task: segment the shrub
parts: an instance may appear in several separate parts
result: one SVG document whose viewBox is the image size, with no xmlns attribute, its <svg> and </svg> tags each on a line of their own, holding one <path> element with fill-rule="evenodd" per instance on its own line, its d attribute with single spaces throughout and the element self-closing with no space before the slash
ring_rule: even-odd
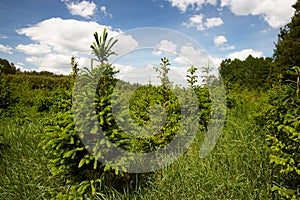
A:
<svg viewBox="0 0 300 200">
<path fill-rule="evenodd" d="M 116 153 L 112 146 L 120 148 L 128 152 L 137 152 L 142 153 L 157 150 L 166 146 L 177 134 L 188 134 L 194 131 L 190 124 L 195 118 L 181 119 L 181 110 L 185 111 L 187 117 L 191 113 L 197 113 L 197 109 L 191 109 L 186 96 L 187 92 L 183 88 L 172 87 L 168 80 L 167 73 L 168 59 L 163 57 L 160 69 L 156 68 L 160 73 L 162 86 L 148 86 L 140 87 L 132 96 L 119 94 L 113 96 L 118 80 L 114 77 L 117 72 L 112 65 L 106 62 L 108 55 L 112 55 L 110 44 L 116 44 L 111 39 L 106 45 L 107 34 L 105 29 L 102 36 L 98 38 L 98 34 L 94 34 L 96 42 L 91 47 L 97 58 L 91 61 L 100 63 L 95 67 L 85 68 L 78 73 L 74 86 L 72 105 L 68 96 L 61 102 L 55 115 L 45 121 L 45 132 L 42 136 L 43 140 L 40 145 L 49 155 L 51 159 L 50 165 L 53 175 L 64 181 L 65 185 L 61 190 L 53 193 L 58 198 L 81 199 L 104 194 L 107 187 L 120 189 L 133 183 L 132 174 L 127 173 L 122 162 L 132 164 L 133 157 L 118 159 L 123 156 Z M 147 134 L 152 127 L 157 129 L 152 135 L 146 138 L 140 138 L 129 134 L 120 127 L 113 116 L 112 103 L 116 106 L 121 104 L 118 114 L 123 121 L 132 115 L 138 124 L 145 125 L 156 121 L 161 122 L 161 114 L 165 113 L 165 122 L 158 129 L 156 123 L 140 132 L 138 127 L 135 131 L 140 135 Z M 165 111 L 158 109 L 158 113 L 147 113 L 155 104 L 160 104 Z M 121 103 L 128 100 L 130 109 L 126 114 L 126 106 Z M 189 130 L 178 131 L 179 128 L 188 124 Z M 183 108 L 179 109 L 179 99 L 174 95 L 179 94 Z M 144 92 L 150 91 L 151 95 L 147 97 Z M 113 159 L 121 163 L 112 163 Z M 194 107 L 198 108 L 194 101 Z"/>
<path fill-rule="evenodd" d="M 0 73 L 0 109 L 6 109 L 11 105 L 13 101 L 10 88 L 6 78 L 5 78 L 4 74 Z"/>
<path fill-rule="evenodd" d="M 257 119 L 266 132 L 266 136 L 270 149 L 270 162 L 274 167 L 273 184 L 272 190 L 279 194 L 279 195 L 288 199 L 296 199 L 300 198 L 299 188 L 300 186 L 300 119 L 300 100 L 297 94 L 297 92 L 299 81 L 296 84 L 292 83 L 275 87 L 269 91 L 268 98 L 263 111 Z"/>
</svg>

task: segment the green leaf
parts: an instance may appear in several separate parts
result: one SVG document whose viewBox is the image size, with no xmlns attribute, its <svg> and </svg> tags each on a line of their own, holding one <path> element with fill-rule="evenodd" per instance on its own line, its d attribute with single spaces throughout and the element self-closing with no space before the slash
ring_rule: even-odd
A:
<svg viewBox="0 0 300 200">
<path fill-rule="evenodd" d="M 78 168 L 81 168 L 85 163 L 85 158 L 82 158 L 79 163 Z"/>
</svg>

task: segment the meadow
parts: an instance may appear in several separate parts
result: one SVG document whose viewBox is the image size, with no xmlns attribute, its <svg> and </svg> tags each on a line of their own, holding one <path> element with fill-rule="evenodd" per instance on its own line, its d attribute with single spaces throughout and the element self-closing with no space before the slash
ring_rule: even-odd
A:
<svg viewBox="0 0 300 200">
<path fill-rule="evenodd" d="M 242 104 L 237 105 L 229 110 L 224 129 L 222 135 L 213 151 L 203 159 L 199 158 L 199 148 L 204 135 L 200 130 L 190 149 L 177 161 L 165 168 L 149 174 L 139 175 L 140 180 L 133 185 L 129 183 L 125 188 L 106 188 L 105 196 L 95 194 L 94 199 L 269 199 L 273 198 L 270 188 L 272 184 L 272 172 L 269 164 L 264 132 L 260 127 L 256 125 L 251 116 L 259 110 L 255 99 L 259 98 L 251 92 L 243 91 L 245 98 Z M 33 107 L 15 112 L 14 116 L 2 118 L 1 129 L 1 142 L 5 145 L 1 150 L 1 182 L 0 189 L 1 199 L 32 199 L 49 198 L 49 193 L 60 190 L 65 185 L 51 175 L 51 169 L 48 164 L 50 160 L 45 153 L 38 145 L 41 141 L 40 135 L 44 133 L 43 120 L 48 114 L 42 112 L 37 112 L 38 107 Z M 34 93 L 43 93 L 42 89 Z"/>
<path fill-rule="evenodd" d="M 98 64 L 95 68 L 79 70 L 75 57 L 71 58 L 72 73 L 68 76 L 61 76 L 46 72 L 38 73 L 23 73 L 12 70 L 0 71 L 0 119 L 0 199 L 299 199 L 300 165 L 299 155 L 300 131 L 299 83 L 300 67 L 294 66 L 283 74 L 270 73 L 276 63 L 270 58 L 254 58 L 250 55 L 245 61 L 227 59 L 221 63 L 219 70 L 224 82 L 226 103 L 215 97 L 211 91 L 219 92 L 220 77 L 208 76 L 209 66 L 199 67 L 191 66 L 186 75 L 190 88 L 178 87 L 169 81 L 168 73 L 170 62 L 167 58 L 161 58 L 160 67 L 155 69 L 162 85 L 146 85 L 130 84 L 116 78 L 117 71 L 107 58 L 114 53 L 111 47 L 116 43 L 111 40 L 107 41 L 107 34 L 105 28 L 102 35 L 94 34 L 95 42 L 90 46 Z M 177 151 L 183 154 L 172 163 L 159 169 L 145 172 L 130 171 L 130 167 L 139 160 L 129 156 L 122 160 L 123 152 L 115 154 L 114 146 L 127 152 L 143 154 L 165 149 L 174 138 L 187 135 L 192 130 L 196 130 L 196 135 L 190 146 L 180 146 Z M 215 147 L 204 157 L 200 156 L 201 146 L 208 134 L 210 124 L 218 124 L 224 117 L 224 127 Z M 122 129 L 120 124 L 131 119 L 138 125 L 133 127 L 133 132 L 147 137 L 135 137 Z M 119 87 L 117 83 L 122 83 L 120 88 L 136 91 L 130 96 L 118 91 L 113 96 L 114 88 Z M 205 77 L 202 83 L 197 83 L 196 70 L 203 70 Z M 184 113 L 196 116 L 185 120 Z M 114 118 L 113 113 L 117 106 L 118 119 Z M 118 162 L 110 161 L 111 154 Z M 197 127 L 191 126 L 193 121 L 197 121 Z M 193 96 L 198 102 L 189 101 Z M 217 101 L 214 107 L 214 97 Z"/>
</svg>

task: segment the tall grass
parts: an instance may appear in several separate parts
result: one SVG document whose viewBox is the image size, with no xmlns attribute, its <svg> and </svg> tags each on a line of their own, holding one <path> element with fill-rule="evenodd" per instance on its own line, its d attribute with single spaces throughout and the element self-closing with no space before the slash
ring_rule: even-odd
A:
<svg viewBox="0 0 300 200">
<path fill-rule="evenodd" d="M 113 196 L 108 199 L 206 199 L 272 199 L 272 195 L 270 192 L 271 178 L 271 172 L 268 162 L 268 153 L 264 144 L 264 134 L 256 125 L 252 123 L 251 115 L 254 111 L 254 105 L 249 104 L 236 107 L 230 110 L 224 130 L 214 150 L 207 156 L 203 159 L 199 159 L 199 149 L 202 138 L 200 133 L 189 151 L 176 162 L 164 169 L 162 169 L 149 176 L 146 183 L 147 187 L 139 189 L 131 194 L 123 194 L 112 192 Z"/>
<path fill-rule="evenodd" d="M 8 121 L 10 120 L 2 120 L 0 125 L 1 141 L 5 146 L 1 151 L 0 164 L 0 199 L 39 199 L 43 198 L 43 195 L 55 188 L 55 182 L 51 180 L 49 170 L 47 167 L 47 160 L 42 150 L 38 146 L 39 139 L 34 135 L 42 133 L 43 129 L 42 125 L 39 123 L 38 119 L 32 116 L 31 120 L 23 123 L 16 123 L 20 120 Z"/>
<path fill-rule="evenodd" d="M 264 133 L 255 125 L 250 117 L 255 110 L 255 106 L 250 102 L 231 109 L 228 114 L 223 132 L 214 150 L 203 159 L 199 159 L 199 150 L 203 137 L 200 132 L 196 139 L 187 153 L 171 165 L 163 169 L 138 177 L 143 179 L 143 184 L 131 186 L 123 192 L 107 187 L 106 196 L 97 195 L 95 199 L 175 199 L 272 199 L 272 195 L 270 192 L 270 182 L 271 172 L 268 162 L 268 153 L 264 143 Z M 48 161 L 42 149 L 36 145 L 39 143 L 39 138 L 34 135 L 43 133 L 43 126 L 39 123 L 40 117 L 32 115 L 30 119 L 19 124 L 8 120 L 1 121 L 0 128 L 0 143 L 4 143 L 7 146 L 1 150 L 0 165 L 0 199 L 47 199 L 46 193 L 55 192 L 55 190 L 63 185 L 57 182 L 53 179 L 47 165 Z"/>
</svg>

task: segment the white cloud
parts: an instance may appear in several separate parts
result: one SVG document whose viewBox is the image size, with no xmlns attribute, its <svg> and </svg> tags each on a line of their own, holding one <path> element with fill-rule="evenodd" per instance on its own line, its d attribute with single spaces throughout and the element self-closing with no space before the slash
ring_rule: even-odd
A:
<svg viewBox="0 0 300 200">
<path fill-rule="evenodd" d="M 92 1 L 91 2 L 87 1 L 83 0 L 85 1 L 77 2 L 73 2 L 67 1 L 65 2 L 68 10 L 69 10 L 72 15 L 78 15 L 87 18 L 91 18 L 89 17 L 93 16 L 97 9 L 97 8 L 96 4 Z"/>
<path fill-rule="evenodd" d="M 204 49 L 195 49 L 195 47 L 194 46 L 190 44 L 185 44 L 181 49 L 178 57 L 175 58 L 174 61 L 181 64 L 185 66 L 192 66 L 190 65 L 200 66 L 207 65 L 208 61 L 209 63 L 209 58 L 207 54 Z"/>
<path fill-rule="evenodd" d="M 101 6 L 100 9 L 101 12 L 106 15 L 108 14 L 105 6 Z"/>
<path fill-rule="evenodd" d="M 52 18 L 43 21 L 37 24 L 30 27 L 24 28 L 17 30 L 17 33 L 20 34 L 25 35 L 35 42 L 36 44 L 40 44 L 41 50 L 44 48 L 44 44 L 50 47 L 55 51 L 62 54 L 69 54 L 75 52 L 82 52 L 89 53 L 90 51 L 89 47 L 91 43 L 91 39 L 92 35 L 95 31 L 102 32 L 105 26 L 100 25 L 95 22 L 87 22 L 70 19 L 68 20 L 64 20 L 60 18 Z M 110 30 L 111 30 L 111 27 L 106 27 Z"/>
<path fill-rule="evenodd" d="M 223 24 L 224 23 L 222 19 L 220 18 L 207 18 L 204 22 L 204 15 L 202 14 L 198 14 L 200 15 L 195 15 L 189 18 L 189 22 L 184 22 L 183 25 L 189 28 L 191 27 L 195 27 L 197 30 L 201 31 L 207 28 L 211 28 L 215 26 L 219 26 Z"/>
<path fill-rule="evenodd" d="M 179 74 L 184 76 L 185 79 L 186 77 L 187 71 L 191 65 L 193 65 L 198 69 L 196 73 L 198 77 L 198 84 L 202 84 L 202 77 L 204 76 L 203 72 L 203 68 L 207 66 L 210 66 L 211 71 L 209 73 L 212 75 L 217 75 L 218 73 L 218 68 L 221 62 L 222 62 L 222 58 L 214 57 L 209 56 L 203 49 L 196 49 L 192 46 L 189 44 L 187 44 L 181 48 L 180 57 L 175 58 L 174 61 L 184 66 L 185 67 L 180 67 L 174 68 L 174 72 L 175 71 Z"/>
<path fill-rule="evenodd" d="M 120 31 L 115 31 L 110 27 L 93 22 L 80 21 L 72 19 L 50 18 L 32 26 L 17 30 L 17 33 L 29 37 L 34 43 L 26 45 L 21 44 L 16 47 L 19 50 L 30 56 L 26 61 L 41 67 L 43 70 L 47 70 L 53 72 L 67 74 L 70 70 L 70 59 L 72 55 L 86 56 L 90 54 L 91 51 L 90 46 L 94 40 L 93 34 L 96 30 L 100 35 L 105 27 L 106 28 L 109 36 L 120 39 L 119 40 L 112 50 L 120 55 L 125 52 L 135 49 L 138 45 L 138 44 L 131 36 L 124 34 Z"/>
<path fill-rule="evenodd" d="M 112 16 L 113 15 L 107 12 L 107 8 L 105 6 L 101 6 L 100 9 L 100 10 L 106 17 L 108 14 L 111 18 Z"/>
<path fill-rule="evenodd" d="M 207 18 L 205 24 L 206 27 L 209 28 L 216 26 L 219 26 L 223 24 L 224 23 L 222 19 L 221 18 L 217 18 L 213 17 L 215 18 Z"/>
<path fill-rule="evenodd" d="M 138 42 L 130 35 L 128 35 L 125 33 L 115 31 L 111 31 L 111 35 L 113 38 L 118 40 L 118 41 L 115 45 L 113 49 L 118 55 L 119 56 L 120 56 L 131 51 L 135 49 L 139 46 Z M 102 32 L 101 30 L 100 34 Z"/>
<path fill-rule="evenodd" d="M 115 67 L 120 70 L 120 72 L 117 76 L 117 78 L 119 78 L 124 81 L 132 83 L 148 84 L 150 82 L 154 85 L 160 85 L 161 81 L 158 77 L 158 73 L 154 70 L 154 65 L 149 64 L 142 66 L 137 67 L 121 65 L 122 64 L 114 64 Z M 176 84 L 180 84 L 186 86 L 186 77 L 187 71 L 189 67 L 181 67 L 169 66 L 170 69 L 168 73 L 169 80 Z"/>
<path fill-rule="evenodd" d="M 186 12 L 187 8 L 190 7 L 195 8 L 197 10 L 201 9 L 202 5 L 206 4 L 210 4 L 216 6 L 217 4 L 217 0 L 168 0 L 171 4 L 173 7 L 177 7 L 179 9 L 183 12 Z"/>
<path fill-rule="evenodd" d="M 227 42 L 227 38 L 224 36 L 218 36 L 214 38 L 214 44 L 218 46 L 226 43 Z"/>
<path fill-rule="evenodd" d="M 215 57 L 210 57 L 211 61 L 212 59 L 212 65 L 216 68 L 214 69 L 218 69 L 218 68 L 223 60 L 223 58 Z"/>
<path fill-rule="evenodd" d="M 203 19 L 204 15 L 203 17 L 203 14 L 198 14 L 200 15 L 195 15 L 189 18 L 189 22 L 187 24 L 186 22 L 182 24 L 187 27 L 189 28 L 192 27 L 198 28 L 196 29 L 200 31 L 204 30 Z"/>
<path fill-rule="evenodd" d="M 125 81 L 127 81 L 131 83 L 136 83 L 145 84 L 149 83 L 150 80 L 151 84 L 159 84 L 160 82 L 159 78 L 158 78 L 153 65 L 149 64 L 144 66 L 136 67 L 120 65 L 121 64 L 116 64 L 116 68 L 121 68 L 126 70 L 122 70 L 120 74 L 121 75 L 120 78 Z"/>
<path fill-rule="evenodd" d="M 26 58 L 26 62 L 39 66 L 38 71 L 50 71 L 54 73 L 61 74 L 68 74 L 71 72 L 70 59 L 71 59 L 70 56 L 58 54 L 54 54 L 52 53 L 41 57 L 33 56 Z"/>
<path fill-rule="evenodd" d="M 222 47 L 221 48 L 220 50 L 224 51 L 229 50 L 234 50 L 235 48 L 235 46 L 234 45 L 231 45 Z"/>
<path fill-rule="evenodd" d="M 263 55 L 263 53 L 259 51 L 256 51 L 252 49 L 244 49 L 244 50 L 237 52 L 232 53 L 227 56 L 229 58 L 233 60 L 233 59 L 237 59 L 244 60 L 250 55 L 252 55 L 254 57 L 262 57 Z"/>
<path fill-rule="evenodd" d="M 290 17 L 294 14 L 294 10 L 291 6 L 297 1 L 295 0 L 272 0 L 274 1 L 266 0 L 253 0 L 249 1 L 233 0 L 221 0 L 221 5 L 222 7 L 227 6 L 230 8 L 231 12 L 235 14 L 236 15 L 262 15 L 264 20 L 268 23 L 270 27 L 275 28 L 277 28 L 284 25 L 288 22 L 290 21 Z"/>
<path fill-rule="evenodd" d="M 15 67 L 21 71 L 24 71 L 22 72 L 27 71 L 32 71 L 32 69 L 28 69 L 24 67 L 24 63 L 18 62 L 15 64 Z"/>
<path fill-rule="evenodd" d="M 20 62 L 18 62 L 17 61 L 16 66 L 24 66 L 24 63 Z"/>
<path fill-rule="evenodd" d="M 176 54 L 177 50 L 176 52 L 177 45 L 175 44 L 171 41 L 166 40 L 162 40 L 161 42 L 160 40 L 160 43 L 156 45 L 157 50 L 152 53 L 155 55 L 162 55 L 160 54 L 164 53 L 168 55 Z"/>
<path fill-rule="evenodd" d="M 50 47 L 48 45 L 40 44 L 35 44 L 23 45 L 21 44 L 17 46 L 16 49 L 26 54 L 31 55 L 40 55 L 50 53 L 51 51 Z"/>
<path fill-rule="evenodd" d="M 226 37 L 224 36 L 216 36 L 214 39 L 214 44 L 217 46 L 221 46 L 220 50 L 222 51 L 231 50 L 235 49 L 235 47 L 236 46 L 227 44 L 228 41 Z"/>
<path fill-rule="evenodd" d="M 13 53 L 12 50 L 13 50 L 12 47 L 8 46 L 10 45 L 5 45 L 5 46 L 1 44 L 0 45 L 0 51 L 8 54 L 12 54 Z"/>
</svg>

